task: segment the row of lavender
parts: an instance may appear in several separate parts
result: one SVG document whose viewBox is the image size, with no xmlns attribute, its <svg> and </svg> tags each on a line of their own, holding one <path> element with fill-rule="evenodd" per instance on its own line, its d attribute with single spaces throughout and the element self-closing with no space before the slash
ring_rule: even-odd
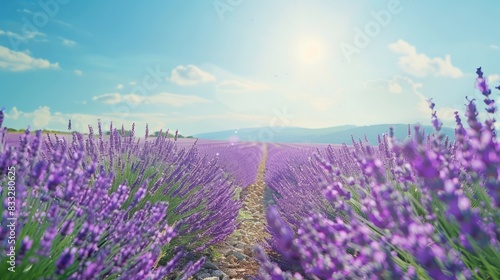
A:
<svg viewBox="0 0 500 280">
<path fill-rule="evenodd" d="M 456 140 L 452 143 L 438 132 L 442 125 L 434 111 L 431 120 L 437 132 L 426 136 L 416 126 L 407 141 L 397 143 L 390 134 L 380 138 L 378 145 L 372 146 L 362 142 L 354 142 L 352 147 L 318 149 L 314 156 L 308 150 L 287 149 L 283 151 L 270 151 L 266 183 L 275 193 L 276 206 L 271 206 L 267 212 L 268 228 L 272 236 L 269 243 L 273 250 L 279 253 L 279 258 L 272 254 L 268 256 L 262 248 L 258 248 L 258 258 L 261 263 L 260 278 L 265 279 L 493 279 L 500 279 L 500 144 L 497 139 L 494 124 L 495 104 L 480 67 L 476 84 L 484 96 L 488 118 L 482 123 L 478 121 L 478 112 L 474 100 L 469 100 L 466 109 L 468 128 L 464 127 L 458 114 L 456 114 Z M 288 165 L 280 164 L 286 157 Z M 434 103 L 430 102 L 430 108 L 434 110 Z"/>
<path fill-rule="evenodd" d="M 217 141 L 203 141 L 196 144 L 201 153 L 205 153 L 210 156 L 218 158 L 218 160 L 222 168 L 227 171 L 239 187 L 244 188 L 255 182 L 257 174 L 258 167 L 263 157 L 264 147 L 263 143 L 241 142 L 233 142 L 229 143 L 226 141 L 215 142 Z"/>
<path fill-rule="evenodd" d="M 268 157 L 266 165 L 267 168 L 265 176 L 265 182 L 274 195 L 274 202 L 280 210 L 282 208 L 282 213 L 289 223 L 293 225 L 298 224 L 301 217 L 307 215 L 309 210 L 308 204 L 315 204 L 321 207 L 323 198 L 317 195 L 319 188 L 316 177 L 307 175 L 317 173 L 314 169 L 317 166 L 311 166 L 312 156 L 319 148 L 288 144 L 268 145 Z"/>
<path fill-rule="evenodd" d="M 197 253 L 225 238 L 237 227 L 237 215 L 242 202 L 235 199 L 237 186 L 234 176 L 228 176 L 228 171 L 223 169 L 219 158 L 200 153 L 197 144 L 185 147 L 165 137 L 137 139 L 133 130 L 127 137 L 123 127 L 120 131 L 110 126 L 111 136 L 104 137 L 100 123 L 97 137 L 91 126 L 87 137 L 75 132 L 71 137 L 43 137 L 38 130 L 34 136 L 28 131 L 19 137 L 15 145 L 5 144 L 6 130 L 1 131 L 0 160 L 0 181 L 2 188 L 0 195 L 4 205 L 0 210 L 1 219 L 0 236 L 0 269 L 3 279 L 94 279 L 98 278 L 121 279 L 158 279 L 171 278 L 186 279 L 198 271 L 205 260 Z M 249 169 L 256 169 L 260 159 L 253 159 L 249 164 Z M 235 158 L 241 157 L 236 148 L 232 152 Z M 247 175 L 240 182 L 247 182 L 252 179 Z M 3 120 L 3 111 L 0 111 L 0 128 Z"/>
</svg>

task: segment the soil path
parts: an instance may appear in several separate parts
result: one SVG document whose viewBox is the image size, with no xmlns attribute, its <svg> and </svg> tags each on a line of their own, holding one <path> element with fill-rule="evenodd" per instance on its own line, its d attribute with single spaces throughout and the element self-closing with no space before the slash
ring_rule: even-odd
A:
<svg viewBox="0 0 500 280">
<path fill-rule="evenodd" d="M 267 145 L 264 143 L 264 153 L 257 172 L 256 182 L 243 190 L 241 196 L 243 199 L 243 206 L 240 212 L 240 216 L 243 220 L 239 228 L 224 241 L 216 246 L 216 250 L 219 254 L 214 261 L 224 273 L 225 273 L 232 279 L 253 279 L 250 277 L 256 275 L 259 267 L 254 258 L 253 250 L 255 246 L 265 241 L 269 236 L 266 228 L 265 207 L 263 201 L 266 187 L 264 179 L 266 166 L 267 154 Z"/>
</svg>

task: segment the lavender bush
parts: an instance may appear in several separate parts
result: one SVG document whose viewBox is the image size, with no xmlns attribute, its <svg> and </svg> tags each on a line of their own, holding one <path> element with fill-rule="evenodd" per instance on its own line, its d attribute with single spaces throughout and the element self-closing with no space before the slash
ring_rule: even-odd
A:
<svg viewBox="0 0 500 280">
<path fill-rule="evenodd" d="M 323 196 L 317 194 L 321 192 L 321 187 L 318 183 L 318 179 L 310 174 L 326 173 L 319 165 L 311 164 L 313 159 L 311 156 L 316 149 L 310 147 L 284 146 L 280 147 L 275 145 L 270 145 L 268 154 L 267 167 L 265 178 L 266 184 L 273 193 L 275 202 L 283 218 L 291 225 L 295 231 L 300 224 L 302 217 L 308 214 L 311 208 L 324 213 L 330 212 L 331 207 Z"/>
<path fill-rule="evenodd" d="M 479 67 L 477 82 L 478 88 L 485 97 L 484 101 L 489 118 L 482 123 L 477 120 L 478 113 L 474 100 L 469 100 L 466 106 L 467 130 L 462 124 L 460 117 L 456 114 L 456 139 L 452 144 L 439 133 L 441 125 L 431 101 L 432 121 L 437 133 L 425 135 L 417 126 L 412 136 L 406 142 L 394 142 L 391 134 L 380 139 L 377 147 L 354 142 L 354 153 L 344 147 L 336 152 L 332 149 L 323 150 L 309 165 L 309 171 L 296 170 L 296 178 L 314 177 L 319 181 L 308 196 L 321 195 L 329 202 L 331 210 L 317 207 L 318 203 L 312 203 L 307 213 L 291 219 L 286 211 L 299 203 L 302 188 L 289 182 L 278 188 L 278 192 L 285 190 L 291 198 L 281 198 L 282 202 L 270 208 L 267 215 L 269 231 L 272 235 L 271 245 L 280 255 L 281 263 L 277 263 L 260 247 L 257 251 L 261 264 L 260 277 L 266 279 L 500 279 L 500 229 L 499 195 L 500 191 L 500 145 L 497 141 L 493 115 L 497 111 L 494 102 L 490 97 L 491 93 Z"/>
<path fill-rule="evenodd" d="M 137 279 L 137 274 L 145 278 L 160 279 L 173 273 L 175 269 L 182 272 L 178 275 L 182 279 L 186 279 L 204 262 L 188 263 L 184 269 L 178 268 L 178 257 L 166 266 L 155 269 L 154 265 L 160 255 L 162 246 L 176 236 L 178 229 L 163 222 L 167 213 L 168 203 L 147 204 L 144 208 L 132 214 L 130 210 L 144 199 L 141 195 L 131 195 L 130 188 L 122 183 L 114 194 L 109 192 L 113 177 L 106 173 L 103 166 L 94 161 L 84 165 L 85 151 L 83 141 L 74 143 L 71 156 L 65 146 L 56 144 L 50 157 L 42 159 L 39 154 L 42 138 L 40 130 L 33 137 L 27 129 L 18 148 L 7 146 L 0 158 L 0 181 L 4 187 L 12 179 L 15 183 L 15 189 L 3 190 L 1 196 L 5 206 L 1 209 L 2 221 L 0 236 L 1 269 L 4 273 L 1 279 L 91 279 L 108 277 L 110 279 Z M 134 203 L 124 208 L 124 203 L 131 196 Z M 18 218 L 13 223 L 11 218 Z"/>
<path fill-rule="evenodd" d="M 149 141 L 147 127 L 143 144 L 140 138 L 136 140 L 134 126 L 127 137 L 122 125 L 121 132 L 111 126 L 109 139 L 105 139 L 99 122 L 99 130 L 98 139 L 95 139 L 93 129 L 89 126 L 89 135 L 85 145 L 88 151 L 88 160 L 93 159 L 105 166 L 107 170 L 115 174 L 110 192 L 116 192 L 122 181 L 131 185 L 131 195 L 137 195 L 144 196 L 143 201 L 134 206 L 132 212 L 142 208 L 147 202 L 154 203 L 161 201 L 169 202 L 166 221 L 170 224 L 176 223 L 178 227 L 178 236 L 164 247 L 164 256 L 161 262 L 163 266 L 167 260 L 173 257 L 179 245 L 191 252 L 199 252 L 211 245 L 218 242 L 234 231 L 237 225 L 236 220 L 238 211 L 241 206 L 241 202 L 233 199 L 237 187 L 228 177 L 225 170 L 221 169 L 218 163 L 218 159 L 207 156 L 200 156 L 196 144 L 190 147 L 178 148 L 175 139 L 171 140 L 160 131 L 160 136 Z M 51 139 L 49 136 L 46 142 L 47 151 L 53 151 Z M 131 198 L 124 202 L 127 206 L 133 202 Z"/>
<path fill-rule="evenodd" d="M 17 147 L 1 145 L 0 170 L 0 181 L 4 187 L 13 179 L 15 183 L 15 194 L 2 189 L 1 197 L 5 204 L 0 213 L 2 217 L 0 232 L 0 269 L 16 271 L 1 279 L 31 279 L 46 278 L 69 279 L 88 279 L 103 278 L 116 279 L 163 279 L 164 277 L 186 279 L 198 271 L 205 259 L 191 255 L 221 240 L 235 229 L 240 202 L 234 199 L 235 186 L 227 177 L 214 158 L 206 156 L 199 157 L 196 146 L 179 150 L 174 141 L 164 137 L 148 140 L 147 131 L 144 144 L 134 138 L 134 128 L 128 136 L 111 127 L 111 136 L 105 139 L 99 122 L 99 136 L 96 140 L 91 126 L 87 140 L 82 134 L 74 133 L 71 141 L 59 136 L 43 138 L 39 130 L 33 137 L 28 130 L 21 136 Z M 12 217 L 16 217 L 15 227 L 9 227 Z M 16 258 L 12 263 L 8 262 L 14 253 Z M 2 142 L 5 137 L 5 129 L 2 129 Z M 15 168 L 15 175 L 8 172 Z M 3 121 L 3 110 L 0 115 Z"/>
</svg>

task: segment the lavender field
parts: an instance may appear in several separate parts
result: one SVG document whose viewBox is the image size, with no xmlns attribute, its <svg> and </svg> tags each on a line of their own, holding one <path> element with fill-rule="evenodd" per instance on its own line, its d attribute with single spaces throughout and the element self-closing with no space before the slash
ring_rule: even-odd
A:
<svg viewBox="0 0 500 280">
<path fill-rule="evenodd" d="M 385 133 L 379 137 L 379 143 L 353 142 L 348 146 L 209 141 L 145 136 L 141 138 L 110 127 L 110 137 L 103 136 L 101 122 L 95 135 L 92 126 L 88 134 L 42 135 L 41 131 L 9 134 L 3 129 L 0 163 L 2 191 L 1 268 L 17 274 L 3 274 L 2 279 L 189 279 L 224 279 L 250 276 L 265 279 L 499 279 L 500 231 L 500 145 L 497 140 L 493 116 L 497 109 L 490 97 L 491 92 L 478 67 L 477 83 L 483 94 L 490 117 L 480 122 L 474 99 L 468 102 L 466 116 L 456 115 L 455 139 L 445 138 L 439 131 L 442 124 L 434 110 L 431 118 L 436 132 L 426 135 L 416 126 L 401 143 Z"/>
<path fill-rule="evenodd" d="M 386 0 L 370 1 L 211 0 L 207 1 L 119 1 L 24 0 L 0 2 L 0 280 L 436 280 L 500 279 L 500 129 L 498 104 L 500 100 L 500 39 L 497 35 L 499 2 Z"/>
</svg>

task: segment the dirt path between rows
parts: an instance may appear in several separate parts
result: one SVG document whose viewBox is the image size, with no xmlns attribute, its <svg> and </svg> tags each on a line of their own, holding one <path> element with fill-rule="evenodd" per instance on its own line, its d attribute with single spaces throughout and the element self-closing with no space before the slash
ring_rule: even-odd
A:
<svg viewBox="0 0 500 280">
<path fill-rule="evenodd" d="M 243 206 L 240 212 L 240 217 L 244 219 L 239 228 L 224 241 L 219 244 L 215 247 L 218 254 L 214 261 L 220 269 L 232 279 L 253 279 L 250 277 L 256 275 L 259 267 L 257 263 L 254 259 L 253 250 L 255 246 L 265 241 L 269 236 L 266 227 L 265 208 L 263 200 L 266 187 L 264 179 L 266 167 L 267 153 L 267 145 L 264 143 L 264 153 L 258 169 L 255 183 L 249 186 L 242 191 L 241 196 L 243 199 Z"/>
</svg>

